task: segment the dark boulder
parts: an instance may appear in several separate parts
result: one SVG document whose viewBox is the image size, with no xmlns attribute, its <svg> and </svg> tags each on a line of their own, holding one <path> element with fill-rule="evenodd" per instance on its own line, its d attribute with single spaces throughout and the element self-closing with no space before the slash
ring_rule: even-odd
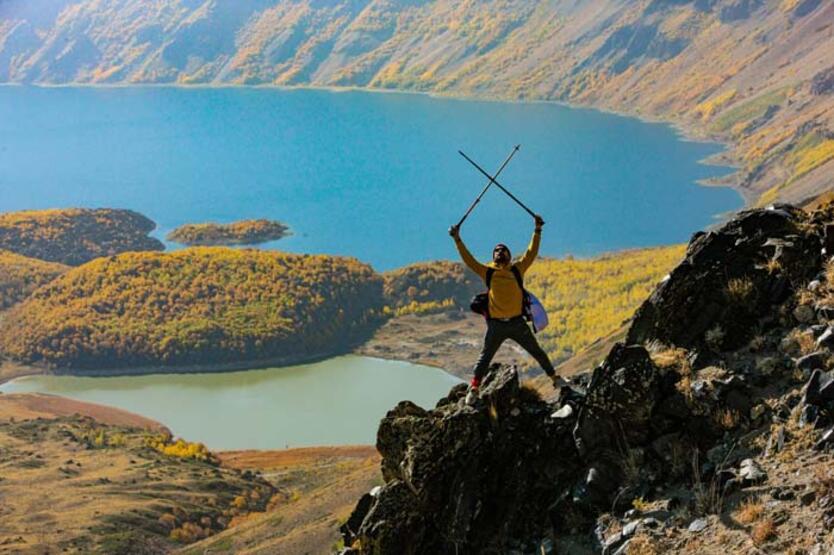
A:
<svg viewBox="0 0 834 555">
<path fill-rule="evenodd" d="M 821 268 L 821 233 L 804 211 L 785 205 L 768 208 L 744 211 L 715 231 L 697 234 L 690 243 L 684 260 L 637 311 L 627 336 L 627 344 L 641 344 L 654 341 L 695 350 L 724 350 L 737 348 L 750 339 L 759 320 L 772 311 L 772 306 L 785 300 L 791 292 L 812 278 Z"/>
<path fill-rule="evenodd" d="M 833 66 L 819 72 L 812 78 L 810 88 L 811 93 L 815 95 L 822 95 L 834 93 L 834 66 Z"/>
<path fill-rule="evenodd" d="M 616 344 L 602 365 L 595 370 L 585 402 L 579 414 L 574 434 L 580 454 L 587 460 L 607 458 L 619 449 L 646 444 L 650 430 L 650 423 L 655 405 L 660 399 L 660 374 L 652 362 L 646 350 L 641 346 L 627 346 Z"/>
<path fill-rule="evenodd" d="M 457 386 L 430 411 L 406 401 L 401 402 L 381 421 L 377 438 L 385 484 L 375 494 L 363 497 L 342 531 L 347 546 L 361 546 L 361 553 L 504 553 L 520 545 L 539 542 L 552 531 L 575 526 L 578 521 L 592 522 L 598 510 L 610 508 L 613 499 L 625 500 L 625 458 L 650 475 L 662 475 L 667 464 L 651 448 L 653 441 L 674 429 L 681 429 L 689 415 L 672 378 L 654 365 L 644 347 L 617 344 L 594 374 L 584 395 L 564 395 L 561 404 L 546 403 L 520 386 L 515 368 L 499 367 L 490 372 L 482 385 L 480 399 L 473 407 L 464 403 L 465 388 Z M 646 491 L 647 482 L 631 485 L 636 496 Z"/>
<path fill-rule="evenodd" d="M 382 469 L 385 482 L 369 509 L 357 507 L 356 516 L 363 521 L 354 533 L 344 535 L 347 546 L 357 540 L 363 553 L 469 553 L 504 552 L 520 539 L 543 537 L 550 526 L 549 506 L 569 490 L 578 474 L 579 464 L 571 433 L 575 418 L 555 419 L 550 417 L 554 407 L 521 390 L 515 368 L 503 368 L 489 374 L 481 388 L 481 399 L 474 407 L 466 406 L 458 395 L 450 395 L 433 410 L 427 411 L 409 402 L 402 402 L 382 420 L 378 433 L 377 447 L 382 456 Z"/>
</svg>

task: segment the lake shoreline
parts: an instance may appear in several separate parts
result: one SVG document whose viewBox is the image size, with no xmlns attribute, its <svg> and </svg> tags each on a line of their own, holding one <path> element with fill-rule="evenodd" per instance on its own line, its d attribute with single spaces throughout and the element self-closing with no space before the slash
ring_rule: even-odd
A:
<svg viewBox="0 0 834 555">
<path fill-rule="evenodd" d="M 126 411 L 163 424 L 175 436 L 202 443 L 213 451 L 244 450 L 271 450 L 294 447 L 370 445 L 374 443 L 376 427 L 392 406 L 406 398 L 428 410 L 461 381 L 435 369 L 416 368 L 411 364 L 357 356 L 343 356 L 329 359 L 321 363 L 247 372 L 203 374 L 161 374 L 97 379 L 68 375 L 49 375 L 35 376 L 6 384 L 0 388 L 0 406 L 8 401 L 12 416 L 14 399 L 47 399 L 54 404 L 69 406 L 74 401 Z M 20 397 L 27 394 L 42 395 L 42 397 Z"/>
<path fill-rule="evenodd" d="M 27 365 L 9 364 L 12 369 L 10 375 L 0 375 L 0 385 L 21 377 L 41 375 L 84 377 L 114 377 L 181 374 L 204 374 L 227 373 L 285 367 L 316 363 L 343 355 L 355 354 L 353 350 L 344 351 L 335 350 L 330 352 L 313 355 L 277 357 L 266 359 L 260 359 L 219 364 L 198 364 L 178 366 L 141 366 L 99 370 L 74 368 L 64 369 L 57 369 L 34 365 Z M 19 373 L 14 373 L 15 368 L 23 370 Z"/>
<path fill-rule="evenodd" d="M 690 123 L 589 104 L 577 104 L 551 99 L 525 99 L 514 97 L 504 97 L 497 95 L 472 95 L 358 86 L 286 85 L 263 84 L 253 85 L 226 83 L 221 84 L 135 83 L 18 83 L 6 82 L 0 83 L 0 87 L 32 87 L 48 89 L 73 88 L 114 89 L 145 88 L 195 89 L 202 90 L 221 89 L 299 91 L 323 91 L 335 94 L 353 92 L 377 94 L 414 95 L 465 102 L 485 102 L 494 103 L 555 105 L 576 110 L 587 110 L 619 117 L 637 120 L 643 123 L 666 126 L 673 131 L 678 139 L 687 142 L 720 145 L 721 151 L 703 159 L 699 162 L 706 165 L 726 167 L 732 171 L 716 180 L 698 180 L 698 184 L 705 187 L 719 187 L 732 189 L 742 198 L 744 209 L 753 207 L 755 193 L 745 188 L 741 183 L 741 161 L 733 158 L 730 154 L 736 145 L 731 138 L 714 136 Z M 717 163 L 717 159 L 724 157 L 724 163 Z"/>
</svg>

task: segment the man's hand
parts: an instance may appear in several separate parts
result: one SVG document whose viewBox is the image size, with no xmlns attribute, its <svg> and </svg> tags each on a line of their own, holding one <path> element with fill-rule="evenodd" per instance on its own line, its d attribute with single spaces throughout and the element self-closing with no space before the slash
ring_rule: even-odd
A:
<svg viewBox="0 0 834 555">
<path fill-rule="evenodd" d="M 455 239 L 459 238 L 459 228 L 457 225 L 454 225 L 450 226 L 448 231 L 450 236 Z"/>
<path fill-rule="evenodd" d="M 540 231 L 545 222 L 544 222 L 543 218 L 539 215 L 535 215 L 534 217 L 535 223 L 535 228 Z"/>
</svg>

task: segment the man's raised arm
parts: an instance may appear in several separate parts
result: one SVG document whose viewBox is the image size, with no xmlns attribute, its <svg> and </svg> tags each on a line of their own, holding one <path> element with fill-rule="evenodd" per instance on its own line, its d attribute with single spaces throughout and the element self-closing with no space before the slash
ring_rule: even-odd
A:
<svg viewBox="0 0 834 555">
<path fill-rule="evenodd" d="M 535 229 L 530 243 L 527 250 L 521 259 L 517 264 L 517 266 L 522 274 L 532 265 L 538 255 L 540 243 L 542 226 L 544 225 L 544 221 L 538 214 L 535 218 Z"/>
<path fill-rule="evenodd" d="M 479 275 L 482 279 L 486 279 L 487 266 L 484 265 L 477 261 L 460 238 L 458 226 L 451 226 L 449 229 L 449 234 L 454 240 L 459 253 L 464 263 L 474 272 Z"/>
</svg>

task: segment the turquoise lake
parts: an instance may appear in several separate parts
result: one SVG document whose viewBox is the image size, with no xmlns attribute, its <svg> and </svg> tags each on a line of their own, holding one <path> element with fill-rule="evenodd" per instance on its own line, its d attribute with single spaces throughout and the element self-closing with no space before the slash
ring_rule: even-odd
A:
<svg viewBox="0 0 834 555">
<path fill-rule="evenodd" d="M 0 386 L 0 391 L 7 393 L 41 392 L 121 408 L 153 419 L 166 425 L 175 435 L 203 443 L 213 449 L 270 449 L 322 445 L 375 444 L 379 420 L 401 400 L 408 399 L 429 409 L 460 380 L 438 369 L 406 363 L 355 356 L 341 356 L 317 363 L 281 368 L 205 374 L 161 374 L 115 377 L 39 376 L 19 378 Z"/>
<path fill-rule="evenodd" d="M 541 103 L 509 103 L 453 100 L 418 95 L 238 88 L 212 89 L 156 88 L 49 88 L 0 86 L 0 211 L 71 206 L 131 208 L 157 221 L 159 238 L 183 223 L 265 217 L 285 221 L 295 235 L 266 246 L 295 252 L 352 255 L 383 271 L 412 262 L 457 256 L 445 230 L 460 217 L 486 182 L 456 151 L 460 148 L 493 172 L 516 142 L 523 146 L 499 181 L 546 218 L 542 255 L 590 255 L 622 248 L 683 242 L 695 231 L 713 223 L 717 214 L 740 207 L 743 200 L 731 189 L 700 187 L 697 180 L 726 173 L 727 169 L 702 165 L 698 161 L 720 150 L 720 145 L 682 141 L 670 127 L 594 111 Z M 476 254 L 486 258 L 497 241 L 507 242 L 516 253 L 525 247 L 532 229 L 532 219 L 498 190 L 489 191 L 461 232 Z"/>
</svg>

